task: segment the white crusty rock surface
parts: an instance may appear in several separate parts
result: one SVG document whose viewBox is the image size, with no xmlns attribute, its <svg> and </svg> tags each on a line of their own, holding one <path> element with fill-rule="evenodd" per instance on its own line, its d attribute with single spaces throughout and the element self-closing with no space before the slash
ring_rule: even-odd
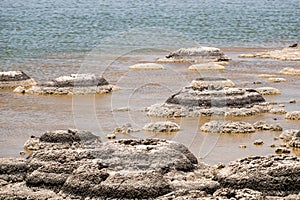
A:
<svg viewBox="0 0 300 200">
<path fill-rule="evenodd" d="M 36 82 L 22 71 L 0 71 L 0 89 L 3 88 L 15 88 L 19 86 L 26 87 L 28 87 L 36 84 Z"/>
<path fill-rule="evenodd" d="M 213 47 L 193 47 L 191 48 L 182 48 L 175 51 L 169 53 L 165 58 L 159 59 L 158 58 L 157 62 L 182 62 L 199 63 L 224 61 L 228 61 L 229 59 L 220 49 Z"/>
<path fill-rule="evenodd" d="M 194 71 L 208 71 L 221 70 L 225 70 L 226 68 L 222 65 L 215 63 L 211 63 L 211 62 L 209 63 L 195 64 L 188 67 L 189 70 Z"/>
<path fill-rule="evenodd" d="M 258 53 L 250 54 L 245 54 L 239 55 L 239 57 L 244 58 L 270 58 L 279 60 L 284 61 L 300 61 L 300 45 L 295 46 L 297 47 L 290 47 L 284 48 L 281 50 L 275 50 L 262 52 Z"/>
<path fill-rule="evenodd" d="M 62 76 L 48 82 L 43 82 L 29 88 L 28 89 L 19 87 L 15 89 L 15 92 L 27 93 L 31 94 L 50 95 L 61 95 L 84 94 L 99 94 L 108 93 L 112 91 L 117 89 L 117 87 L 109 84 L 103 77 L 92 74 L 72 74 L 68 76 Z"/>
<path fill-rule="evenodd" d="M 200 130 L 204 132 L 213 133 L 251 133 L 255 132 L 255 131 L 254 127 L 250 124 L 245 122 L 241 122 L 225 121 L 217 121 L 216 120 L 208 122 L 201 126 Z"/>
<path fill-rule="evenodd" d="M 164 69 L 164 66 L 160 64 L 154 63 L 141 63 L 137 64 L 129 66 L 129 69 L 140 70 L 155 70 Z"/>
<path fill-rule="evenodd" d="M 157 132 L 175 132 L 180 130 L 180 126 L 177 124 L 173 122 L 169 121 L 161 121 L 157 122 L 152 122 L 145 125 L 143 129 L 146 131 Z"/>
<path fill-rule="evenodd" d="M 297 148 L 300 148 L 300 130 L 292 129 L 290 130 L 286 130 L 281 133 L 280 138 L 281 139 L 285 142 L 288 143 L 289 146 Z"/>
<path fill-rule="evenodd" d="M 229 80 L 221 78 L 201 78 L 191 83 L 190 86 L 185 87 L 178 92 L 167 99 L 165 103 L 161 104 L 155 104 L 148 108 L 148 116 L 171 117 L 188 117 L 207 116 L 218 115 L 241 116 L 246 116 L 268 111 L 270 107 L 265 101 L 265 99 L 255 89 L 229 88 L 235 85 Z"/>
<path fill-rule="evenodd" d="M 297 69 L 289 67 L 287 68 L 285 68 L 280 71 L 280 75 L 281 74 L 287 75 L 300 76 L 300 69 Z"/>
<path fill-rule="evenodd" d="M 287 112 L 285 116 L 286 119 L 293 120 L 300 120 L 300 111 L 290 111 L 292 112 Z"/>
<path fill-rule="evenodd" d="M 262 95 L 277 95 L 281 94 L 280 90 L 276 89 L 278 88 L 270 87 L 259 87 L 261 88 L 256 88 L 257 91 Z"/>
</svg>

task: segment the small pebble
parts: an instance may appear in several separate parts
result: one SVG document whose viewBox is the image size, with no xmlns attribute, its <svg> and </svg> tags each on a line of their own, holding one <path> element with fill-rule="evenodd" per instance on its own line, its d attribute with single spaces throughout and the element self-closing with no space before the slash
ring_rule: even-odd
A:
<svg viewBox="0 0 300 200">
<path fill-rule="evenodd" d="M 279 138 L 278 137 L 274 137 L 274 140 L 279 140 Z"/>
<path fill-rule="evenodd" d="M 277 118 L 273 118 L 273 120 L 277 120 Z"/>
<path fill-rule="evenodd" d="M 277 146 L 275 144 L 271 144 L 270 146 L 271 148 L 275 148 Z"/>
<path fill-rule="evenodd" d="M 278 107 L 285 107 L 285 105 L 283 104 L 279 104 Z"/>
<path fill-rule="evenodd" d="M 220 169 L 225 168 L 225 164 L 223 163 L 218 163 L 216 166 L 217 169 Z"/>
<path fill-rule="evenodd" d="M 253 84 L 262 84 L 262 82 L 260 81 L 257 81 L 253 82 Z"/>
<path fill-rule="evenodd" d="M 239 148 L 246 148 L 246 145 L 240 145 Z"/>
<path fill-rule="evenodd" d="M 285 144 L 280 144 L 280 147 L 287 147 L 287 145 Z"/>
<path fill-rule="evenodd" d="M 22 151 L 21 151 L 18 153 L 22 156 L 26 155 L 26 152 Z"/>
<path fill-rule="evenodd" d="M 264 144 L 263 140 L 259 139 L 254 141 L 254 145 L 263 145 Z"/>
</svg>

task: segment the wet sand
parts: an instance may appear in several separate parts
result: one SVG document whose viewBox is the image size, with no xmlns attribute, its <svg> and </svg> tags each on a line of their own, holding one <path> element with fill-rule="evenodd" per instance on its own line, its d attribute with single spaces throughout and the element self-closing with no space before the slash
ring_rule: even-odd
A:
<svg viewBox="0 0 300 200">
<path fill-rule="evenodd" d="M 0 132 L 1 136 L 0 143 L 0 157 L 17 156 L 22 149 L 24 142 L 32 135 L 39 135 L 48 130 L 75 128 L 91 131 L 106 140 L 105 135 L 109 134 L 117 127 L 129 123 L 136 129 L 140 129 L 147 123 L 166 119 L 146 117 L 145 107 L 165 101 L 169 96 L 190 83 L 192 79 L 209 76 L 229 78 L 236 83 L 237 87 L 247 87 L 252 88 L 268 86 L 277 88 L 281 91 L 281 95 L 275 96 L 264 96 L 267 101 L 284 104 L 287 111 L 300 110 L 300 77 L 280 75 L 279 71 L 286 67 L 300 67 L 300 62 L 285 62 L 267 59 L 242 59 L 237 57 L 238 54 L 263 50 L 265 49 L 225 48 L 221 49 L 233 60 L 226 66 L 226 70 L 205 72 L 194 72 L 187 69 L 190 64 L 163 64 L 166 70 L 129 70 L 128 66 L 142 62 L 153 62 L 156 58 L 163 57 L 167 53 L 157 51 L 131 52 L 122 56 L 98 57 L 93 56 L 89 57 L 56 56 L 49 56 L 45 59 L 4 66 L 3 70 L 10 69 L 22 70 L 36 80 L 41 81 L 72 73 L 94 73 L 101 74 L 111 83 L 122 88 L 110 94 L 102 95 L 68 96 L 44 96 L 15 94 L 8 90 L 1 90 L 0 95 Z M 200 132 L 200 126 L 206 122 L 218 117 L 202 117 L 196 118 L 168 119 L 179 124 L 181 128 L 180 132 L 169 134 L 157 134 L 141 131 L 130 134 L 117 134 L 117 138 L 151 138 L 155 137 L 173 140 L 185 144 L 200 160 L 210 164 L 215 164 L 221 162 L 227 163 L 232 160 L 249 155 L 265 155 L 274 153 L 275 149 L 270 147 L 271 144 L 280 145 L 282 141 L 273 139 L 279 136 L 281 132 L 263 131 L 257 131 L 252 134 L 237 135 L 221 134 L 208 134 Z M 291 121 L 284 119 L 284 115 L 276 115 L 267 113 L 249 117 L 237 118 L 226 118 L 230 120 L 238 121 L 240 120 L 253 123 L 261 119 L 272 124 L 278 123 L 285 129 L 300 129 L 300 121 Z M 264 78 L 258 78 L 258 74 L 275 74 L 279 77 L 284 77 L 288 82 L 276 83 L 270 83 Z M 257 139 L 262 139 L 265 143 L 261 146 L 256 146 L 252 143 Z M 291 154 L 300 156 L 299 149 L 292 149 Z M 288 102 L 294 98 L 298 101 L 295 105 Z M 129 108 L 129 111 L 118 111 L 118 108 Z M 247 145 L 245 149 L 239 148 L 240 145 Z M 261 84 L 252 84 L 255 82 L 261 82 Z"/>
</svg>

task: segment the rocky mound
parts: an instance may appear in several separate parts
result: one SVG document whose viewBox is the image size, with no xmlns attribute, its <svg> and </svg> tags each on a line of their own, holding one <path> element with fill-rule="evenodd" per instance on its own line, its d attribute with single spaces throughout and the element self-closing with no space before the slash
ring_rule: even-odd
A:
<svg viewBox="0 0 300 200">
<path fill-rule="evenodd" d="M 282 155 L 272 155 L 268 156 L 257 156 L 240 159 L 231 163 L 226 167 L 222 169 L 216 174 L 215 178 L 223 187 L 239 189 L 247 188 L 261 192 L 267 195 L 276 195 L 283 196 L 287 195 L 291 193 L 298 194 L 300 186 L 300 158 L 292 156 Z"/>
<path fill-rule="evenodd" d="M 203 64 L 195 64 L 188 67 L 189 70 L 194 71 L 208 71 L 213 70 L 211 71 L 216 70 L 223 70 L 227 69 L 223 66 L 219 64 L 215 63 L 207 63 Z"/>
<path fill-rule="evenodd" d="M 214 121 L 216 120 L 208 122 L 201 126 L 200 130 L 204 132 L 213 133 L 251 133 L 255 132 L 255 131 L 254 127 L 250 124 L 245 122 L 240 122 L 222 121 Z"/>
<path fill-rule="evenodd" d="M 156 63 L 141 63 L 137 64 L 129 66 L 129 69 L 140 70 L 157 70 L 164 69 L 164 66 L 161 65 Z"/>
<path fill-rule="evenodd" d="M 191 48 L 182 48 L 175 51 L 169 53 L 166 57 L 162 59 L 158 59 L 157 62 L 187 62 L 194 63 L 213 62 L 224 61 L 228 61 L 229 59 L 220 49 L 213 47 L 195 47 Z"/>
<path fill-rule="evenodd" d="M 286 119 L 293 120 L 300 120 L 300 111 L 290 111 L 292 112 L 287 112 L 285 116 Z"/>
<path fill-rule="evenodd" d="M 180 130 L 180 126 L 177 124 L 173 122 L 167 121 L 162 121 L 158 122 L 155 122 L 146 124 L 143 129 L 146 131 L 157 132 L 175 132 Z"/>
<path fill-rule="evenodd" d="M 278 50 L 262 52 L 258 53 L 250 54 L 245 54 L 239 55 L 239 57 L 244 58 L 270 58 L 285 61 L 300 61 L 300 45 L 297 45 L 294 47 L 283 48 L 282 50 Z"/>
<path fill-rule="evenodd" d="M 297 130 L 294 129 L 290 130 L 286 130 L 281 133 L 280 138 L 281 139 L 285 142 L 288 143 L 289 146 L 297 148 L 300 148 L 300 130 Z"/>
<path fill-rule="evenodd" d="M 254 89 L 256 90 L 262 95 L 278 95 L 282 93 L 276 88 L 270 87 L 262 87 Z"/>
<path fill-rule="evenodd" d="M 265 131 L 265 130 L 276 131 L 281 131 L 284 129 L 278 124 L 269 124 L 264 121 L 258 121 L 254 123 L 253 126 L 255 129 Z"/>
<path fill-rule="evenodd" d="M 14 88 L 19 86 L 28 87 L 36 84 L 36 82 L 23 72 L 21 71 L 2 71 L 4 72 L 0 72 L 0 89 L 3 88 Z"/>
<path fill-rule="evenodd" d="M 289 68 L 286 68 L 282 69 L 279 73 L 286 75 L 289 75 L 300 76 L 300 69 L 298 69 L 287 67 Z"/>
<path fill-rule="evenodd" d="M 14 92 L 20 93 L 24 93 L 37 94 L 46 95 L 50 94 L 57 95 L 80 94 L 96 94 L 107 93 L 113 91 L 116 87 L 109 84 L 103 77 L 92 74 L 72 74 L 68 76 L 62 76 L 48 82 L 39 83 L 39 84 L 28 89 L 21 87 L 16 88 Z"/>
<path fill-rule="evenodd" d="M 99 138 L 89 132 L 72 129 L 47 132 L 40 137 L 32 137 L 26 144 L 26 148 L 34 151 L 26 158 L 0 158 L 0 199 L 55 199 L 59 200 L 66 199 L 184 199 L 215 199 L 220 198 L 224 199 L 237 198 L 255 199 L 269 195 L 279 195 L 282 197 L 271 197 L 280 199 L 284 196 L 299 198 L 299 175 L 300 159 L 292 156 L 280 156 L 252 157 L 238 160 L 223 169 L 212 167 L 198 162 L 194 155 L 184 146 L 175 142 L 158 139 L 125 139 L 102 143 Z"/>
<path fill-rule="evenodd" d="M 233 86 L 229 80 L 218 78 L 204 78 L 192 82 L 190 86 L 185 87 L 177 93 L 168 98 L 164 104 L 156 104 L 148 108 L 148 116 L 171 117 L 190 117 L 201 116 L 222 115 L 245 116 L 267 111 L 270 109 L 262 95 L 253 89 L 229 88 L 226 86 Z"/>
</svg>

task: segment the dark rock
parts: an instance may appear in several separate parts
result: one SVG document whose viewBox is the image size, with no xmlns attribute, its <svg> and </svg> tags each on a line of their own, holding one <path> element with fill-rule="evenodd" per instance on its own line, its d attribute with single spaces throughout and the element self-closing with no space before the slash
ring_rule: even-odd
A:
<svg viewBox="0 0 300 200">
<path fill-rule="evenodd" d="M 218 172 L 214 178 L 224 187 L 229 187 L 235 189 L 240 189 L 247 188 L 255 190 L 261 192 L 265 195 L 277 195 L 284 196 L 290 194 L 295 194 L 299 193 L 300 183 L 300 158 L 292 156 L 284 155 L 272 155 L 268 156 L 257 156 L 240 159 L 231 163 L 226 167 Z"/>
<path fill-rule="evenodd" d="M 4 72 L 0 72 L 0 88 L 14 88 L 20 86 L 26 87 L 31 86 L 36 84 L 36 82 L 28 76 L 28 75 L 21 71 L 2 71 Z"/>
</svg>

